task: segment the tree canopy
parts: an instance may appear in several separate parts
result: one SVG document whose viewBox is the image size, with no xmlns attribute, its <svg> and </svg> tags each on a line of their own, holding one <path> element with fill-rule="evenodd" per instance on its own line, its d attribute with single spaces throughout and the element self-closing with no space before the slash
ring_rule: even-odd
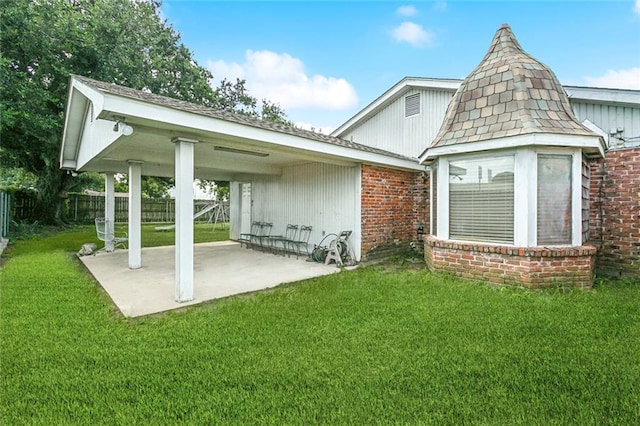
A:
<svg viewBox="0 0 640 426">
<path fill-rule="evenodd" d="M 51 223 L 61 221 L 63 195 L 81 182 L 59 169 L 59 153 L 64 122 L 64 112 L 70 74 L 76 74 L 215 108 L 231 110 L 273 121 L 290 124 L 278 105 L 265 100 L 259 109 L 257 100 L 248 94 L 243 79 L 234 83 L 223 80 L 217 89 L 211 88 L 212 74 L 195 61 L 192 52 L 180 41 L 180 36 L 159 13 L 160 1 L 108 0 L 0 0 L 0 128 L 1 132 L 0 159 L 3 169 L 21 169 L 36 176 L 37 210 L 42 222 Z"/>
</svg>

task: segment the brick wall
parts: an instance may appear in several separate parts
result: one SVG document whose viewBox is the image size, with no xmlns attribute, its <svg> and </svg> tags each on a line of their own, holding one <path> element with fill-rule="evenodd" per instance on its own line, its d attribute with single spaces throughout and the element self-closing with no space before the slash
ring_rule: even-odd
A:
<svg viewBox="0 0 640 426">
<path fill-rule="evenodd" d="M 419 241 L 417 232 L 418 226 L 422 224 L 426 234 L 429 229 L 428 215 L 429 209 L 429 177 L 428 173 L 402 171 L 375 166 L 363 165 L 361 178 L 362 186 L 361 196 L 362 244 L 362 260 L 370 260 L 407 251 L 410 243 Z"/>
<path fill-rule="evenodd" d="M 593 273 L 596 251 L 594 246 L 546 249 L 542 247 L 524 248 L 443 241 L 431 236 L 425 236 L 425 261 L 430 269 L 451 273 L 457 276 L 500 284 L 517 285 L 533 288 L 546 287 L 556 285 L 566 285 L 587 288 L 592 286 L 594 277 Z"/>
<path fill-rule="evenodd" d="M 591 162 L 590 211 L 590 242 L 598 248 L 596 271 L 598 275 L 618 277 L 640 277 L 640 147 L 607 151 L 605 158 Z"/>
</svg>

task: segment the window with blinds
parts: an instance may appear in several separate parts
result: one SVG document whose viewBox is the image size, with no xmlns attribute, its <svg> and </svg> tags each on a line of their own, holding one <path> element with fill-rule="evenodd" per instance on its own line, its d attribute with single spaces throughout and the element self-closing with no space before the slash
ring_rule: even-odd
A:
<svg viewBox="0 0 640 426">
<path fill-rule="evenodd" d="M 415 94 L 409 95 L 405 97 L 405 117 L 408 117 L 420 114 L 420 92 Z"/>
<path fill-rule="evenodd" d="M 476 158 L 449 162 L 449 238 L 470 241 L 513 244 L 514 240 L 514 155 L 489 158 Z"/>
<path fill-rule="evenodd" d="M 571 244 L 572 240 L 571 230 L 572 220 L 572 206 L 571 201 L 572 187 L 571 182 L 572 170 L 572 155 L 547 155 L 539 154 L 537 160 L 538 165 L 537 170 L 537 245 L 556 245 Z"/>
</svg>

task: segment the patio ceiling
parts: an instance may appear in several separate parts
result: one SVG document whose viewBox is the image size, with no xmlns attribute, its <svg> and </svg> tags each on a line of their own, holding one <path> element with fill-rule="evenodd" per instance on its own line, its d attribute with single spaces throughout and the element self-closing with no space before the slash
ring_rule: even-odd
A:
<svg viewBox="0 0 640 426">
<path fill-rule="evenodd" d="M 248 175 L 264 174 L 269 175 L 280 175 L 283 167 L 315 161 L 322 161 L 348 166 L 356 163 L 326 156 L 311 156 L 304 151 L 277 147 L 258 141 L 212 132 L 197 131 L 177 126 L 168 129 L 157 126 L 153 127 L 147 122 L 136 117 L 125 117 L 126 123 L 135 130 L 131 136 L 120 136 L 103 151 L 83 165 L 82 171 L 110 171 L 128 173 L 128 160 L 142 160 L 142 175 L 173 177 L 175 149 L 172 139 L 178 136 L 197 140 L 194 157 L 195 165 L 194 174 L 196 178 L 218 180 L 241 180 Z M 230 148 L 233 152 L 225 151 Z"/>
<path fill-rule="evenodd" d="M 71 76 L 61 156 L 61 168 L 79 171 L 128 173 L 128 161 L 141 161 L 143 175 L 174 177 L 175 146 L 171 141 L 177 137 L 195 140 L 195 178 L 225 180 L 242 180 L 252 175 L 279 175 L 284 167 L 312 162 L 320 162 L 348 166 L 353 166 L 363 162 L 413 170 L 423 170 L 416 158 L 409 158 L 342 139 L 313 132 L 265 122 L 261 120 L 232 113 L 217 111 L 197 105 L 93 80 L 83 77 Z M 133 128 L 133 134 L 123 134 L 123 124 L 117 125 L 119 121 Z"/>
</svg>

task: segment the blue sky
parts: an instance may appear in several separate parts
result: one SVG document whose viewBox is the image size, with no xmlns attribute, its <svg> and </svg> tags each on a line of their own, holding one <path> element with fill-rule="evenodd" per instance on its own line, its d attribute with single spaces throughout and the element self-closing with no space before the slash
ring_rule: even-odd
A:
<svg viewBox="0 0 640 426">
<path fill-rule="evenodd" d="M 304 127 L 312 126 L 325 132 L 336 128 L 404 77 L 464 78 L 480 62 L 500 25 L 507 22 L 522 46 L 529 54 L 551 67 L 563 84 L 640 89 L 640 0 L 614 1 L 425 1 L 409 2 L 385 1 L 251 2 L 164 0 L 161 13 L 181 35 L 183 43 L 191 50 L 199 64 L 212 70 L 215 87 L 222 78 L 245 78 L 251 95 L 280 103 L 292 121 Z"/>
</svg>

